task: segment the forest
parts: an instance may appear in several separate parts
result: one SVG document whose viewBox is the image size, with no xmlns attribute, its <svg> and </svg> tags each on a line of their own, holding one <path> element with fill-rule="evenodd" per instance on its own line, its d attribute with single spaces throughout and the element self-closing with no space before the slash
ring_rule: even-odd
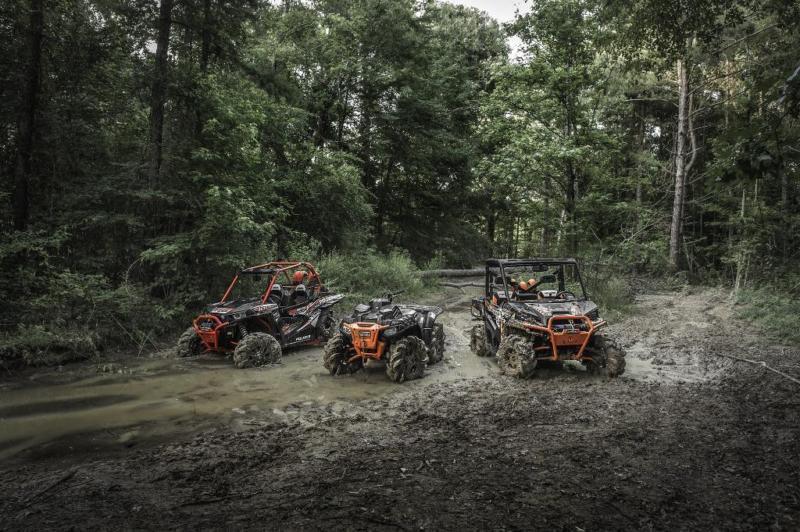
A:
<svg viewBox="0 0 800 532">
<path fill-rule="evenodd" d="M 767 317 L 767 325 L 785 331 L 800 299 L 800 194 L 800 4 L 781 0 L 538 0 L 525 4 L 511 23 L 501 24 L 476 9 L 429 0 L 10 0 L 0 3 L 0 199 L 4 206 L 0 215 L 0 366 L 48 364 L 121 346 L 140 348 L 180 329 L 187 316 L 216 297 L 236 269 L 275 258 L 314 260 L 339 290 L 368 294 L 419 282 L 412 273 L 420 269 L 473 267 L 489 256 L 578 256 L 597 279 L 596 290 L 630 290 L 615 278 L 669 278 L 722 286 Z"/>
</svg>

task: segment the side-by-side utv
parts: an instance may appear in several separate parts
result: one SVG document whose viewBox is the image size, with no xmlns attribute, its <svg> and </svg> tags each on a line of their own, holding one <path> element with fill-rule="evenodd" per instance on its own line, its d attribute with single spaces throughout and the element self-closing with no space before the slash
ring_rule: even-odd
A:
<svg viewBox="0 0 800 532">
<path fill-rule="evenodd" d="M 579 361 L 591 372 L 602 373 L 610 377 L 621 375 L 625 367 L 625 353 L 599 330 L 607 324 L 600 318 L 597 305 L 588 298 L 580 274 L 577 261 L 571 258 L 522 258 L 516 259 L 490 259 L 486 261 L 484 295 L 472 300 L 472 314 L 481 322 L 473 327 L 471 337 L 471 349 L 479 356 L 496 356 L 500 369 L 505 374 L 520 378 L 528 378 L 533 375 L 538 364 L 545 362 Z"/>
<path fill-rule="evenodd" d="M 220 300 L 211 304 L 193 321 L 193 325 L 185 331 L 178 341 L 177 349 L 179 356 L 192 356 L 207 352 L 232 354 L 235 366 L 241 368 L 265 365 L 280 362 L 283 348 L 305 345 L 318 345 L 327 340 L 336 329 L 336 323 L 330 309 L 344 297 L 329 293 L 314 266 L 308 262 L 288 261 L 276 261 L 243 269 L 235 276 Z"/>
<path fill-rule="evenodd" d="M 393 293 L 373 299 L 367 304 L 358 304 L 350 316 L 342 320 L 338 330 L 326 344 L 323 359 L 324 366 L 333 376 L 353 373 L 363 368 L 369 360 L 386 362 L 386 375 L 393 381 L 398 383 L 422 377 L 426 366 L 436 363 L 443 359 L 445 338 L 443 326 L 435 321 L 444 310 L 440 307 L 409 304 L 393 304 Z"/>
</svg>

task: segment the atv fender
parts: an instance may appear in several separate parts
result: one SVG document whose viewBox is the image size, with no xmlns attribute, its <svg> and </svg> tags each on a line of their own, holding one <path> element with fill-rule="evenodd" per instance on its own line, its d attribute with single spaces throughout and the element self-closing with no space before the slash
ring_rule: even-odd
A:
<svg viewBox="0 0 800 532">
<path fill-rule="evenodd" d="M 319 304 L 320 308 L 328 308 L 340 302 L 344 298 L 344 294 L 337 294 L 335 295 L 325 296 L 319 299 Z"/>
<path fill-rule="evenodd" d="M 417 323 L 422 334 L 422 339 L 426 344 L 430 343 L 432 339 L 434 326 L 436 319 L 443 311 L 442 309 L 437 307 L 438 308 L 431 308 L 424 312 L 419 312 L 417 318 Z"/>
</svg>

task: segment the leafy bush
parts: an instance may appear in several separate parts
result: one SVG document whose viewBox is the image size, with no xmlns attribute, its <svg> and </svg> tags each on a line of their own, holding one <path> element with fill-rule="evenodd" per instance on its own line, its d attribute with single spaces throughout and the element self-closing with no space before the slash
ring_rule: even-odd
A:
<svg viewBox="0 0 800 532">
<path fill-rule="evenodd" d="M 393 252 L 387 255 L 378 254 L 372 250 L 358 254 L 328 254 L 317 263 L 323 279 L 330 288 L 347 296 L 341 309 L 348 311 L 348 307 L 358 302 L 362 302 L 387 292 L 404 291 L 404 298 L 413 298 L 423 293 L 425 285 L 417 274 L 418 270 L 407 254 L 399 252 Z"/>
<path fill-rule="evenodd" d="M 598 304 L 603 317 L 612 321 L 619 318 L 630 311 L 633 304 L 633 290 L 624 276 L 611 275 L 613 276 L 595 277 L 593 276 L 586 280 L 586 290 L 594 302 Z"/>
<path fill-rule="evenodd" d="M 11 274 L 0 281 L 0 299 L 6 303 L 0 310 L 0 367 L 12 368 L 27 365 L 55 365 L 74 360 L 90 358 L 106 347 L 127 343 L 139 346 L 168 328 L 171 309 L 152 300 L 143 286 L 124 283 L 117 286 L 104 275 L 73 272 L 64 266 L 65 242 L 69 240 L 66 232 L 47 233 L 29 233 L 6 234 L 0 242 L 0 269 Z"/>
</svg>

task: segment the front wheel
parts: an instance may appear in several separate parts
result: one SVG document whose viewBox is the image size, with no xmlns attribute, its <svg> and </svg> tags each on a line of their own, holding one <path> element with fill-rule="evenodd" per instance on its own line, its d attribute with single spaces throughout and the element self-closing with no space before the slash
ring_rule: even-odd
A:
<svg viewBox="0 0 800 532">
<path fill-rule="evenodd" d="M 486 357 L 492 355 L 487 345 L 486 338 L 485 324 L 481 323 L 473 327 L 471 332 L 470 345 L 471 350 L 479 357 Z"/>
<path fill-rule="evenodd" d="M 444 329 L 442 324 L 434 324 L 430 346 L 428 348 L 428 365 L 434 364 L 440 361 L 444 358 L 445 338 Z"/>
<path fill-rule="evenodd" d="M 201 354 L 203 350 L 203 345 L 200 338 L 194 328 L 195 327 L 189 327 L 180 337 L 176 346 L 176 352 L 178 357 L 192 357 Z"/>
<path fill-rule="evenodd" d="M 620 376 L 624 373 L 626 364 L 625 351 L 618 346 L 614 341 L 602 335 L 597 334 L 592 339 L 591 346 L 587 348 L 593 360 L 587 363 L 587 369 L 590 373 L 597 374 L 613 378 Z"/>
<path fill-rule="evenodd" d="M 414 336 L 408 336 L 393 343 L 389 349 L 386 371 L 388 377 L 393 381 L 399 383 L 409 380 L 421 378 L 424 372 L 427 356 L 427 348 L 423 340 Z"/>
<path fill-rule="evenodd" d="M 354 373 L 363 367 L 363 362 L 360 358 L 352 362 L 348 362 L 350 355 L 344 337 L 341 333 L 335 333 L 328 341 L 325 346 L 323 354 L 323 364 L 332 376 L 345 375 Z"/>
<path fill-rule="evenodd" d="M 502 372 L 506 375 L 522 379 L 527 379 L 533 376 L 536 368 L 537 362 L 535 355 L 529 345 L 527 338 L 519 334 L 511 333 L 507 333 L 502 337 L 497 353 L 498 366 Z"/>
<path fill-rule="evenodd" d="M 249 333 L 239 342 L 234 351 L 233 356 L 234 366 L 241 369 L 245 368 L 258 367 L 280 363 L 282 358 L 282 352 L 280 344 L 276 338 L 266 333 Z"/>
</svg>

